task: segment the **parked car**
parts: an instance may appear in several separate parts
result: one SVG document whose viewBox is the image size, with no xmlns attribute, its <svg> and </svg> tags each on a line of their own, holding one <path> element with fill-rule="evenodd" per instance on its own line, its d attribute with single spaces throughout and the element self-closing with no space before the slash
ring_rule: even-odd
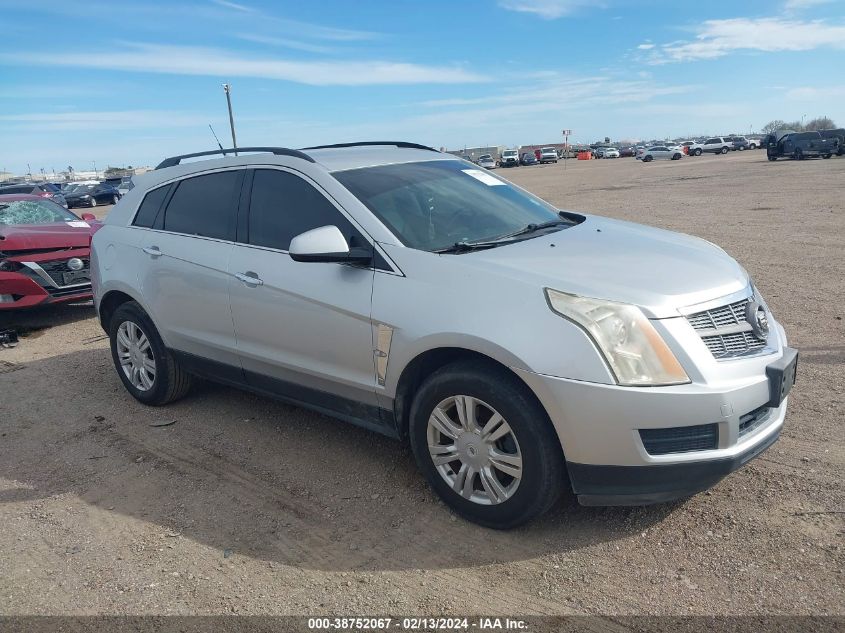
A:
<svg viewBox="0 0 845 633">
<path fill-rule="evenodd" d="M 534 165 L 538 164 L 539 162 L 536 156 L 531 152 L 527 152 L 522 154 L 520 161 L 523 166 Z"/>
<path fill-rule="evenodd" d="M 647 148 L 644 146 L 637 146 L 636 148 L 635 157 L 637 160 L 641 160 Z"/>
<path fill-rule="evenodd" d="M 645 150 L 641 160 L 644 162 L 650 162 L 653 160 L 680 160 L 684 155 L 683 151 L 678 147 L 660 146 L 653 146 Z"/>
<path fill-rule="evenodd" d="M 798 357 L 743 267 L 718 247 L 703 240 L 645 226 L 559 210 L 527 192 L 451 156 L 419 145 L 380 143 L 287 149 L 183 163 L 185 159 L 220 154 L 214 151 L 171 158 L 140 178 L 93 237 L 92 265 L 96 310 L 109 339 L 114 368 L 129 394 L 146 405 L 164 405 L 188 394 L 194 374 L 278 397 L 410 442 L 416 461 L 431 486 L 455 512 L 491 528 L 512 528 L 548 510 L 568 485 L 583 504 L 614 505 L 665 502 L 704 490 L 775 443 L 783 426 Z M 315 452 L 315 459 L 332 454 L 332 440 Z"/>
<path fill-rule="evenodd" d="M 67 193 L 66 198 L 69 208 L 84 206 L 87 207 L 95 207 L 99 204 L 117 204 L 121 196 L 118 190 L 110 185 L 100 184 L 82 184 Z"/>
<path fill-rule="evenodd" d="M 553 147 L 545 147 L 540 150 L 539 162 L 543 164 L 548 163 L 558 163 L 558 155 L 556 149 Z"/>
<path fill-rule="evenodd" d="M 726 154 L 731 151 L 732 143 L 721 137 L 710 137 L 702 142 L 693 144 L 689 148 L 689 155 L 699 156 L 703 153 Z"/>
<path fill-rule="evenodd" d="M 507 149 L 502 152 L 500 162 L 501 167 L 510 167 L 519 166 L 520 161 L 519 158 L 519 154 L 518 150 L 512 149 Z"/>
<path fill-rule="evenodd" d="M 838 138 L 823 138 L 817 130 L 808 132 L 790 132 L 770 134 L 767 138 L 767 154 L 768 160 L 773 161 L 784 156 L 799 160 L 809 157 L 821 157 L 827 159 L 840 150 Z"/>
<path fill-rule="evenodd" d="M 131 178 L 124 178 L 121 182 L 117 187 L 118 192 L 121 197 L 134 187 L 134 185 Z"/>
<path fill-rule="evenodd" d="M 487 154 L 479 157 L 477 164 L 482 167 L 486 169 L 496 169 L 496 163 L 492 156 L 492 155 Z"/>
<path fill-rule="evenodd" d="M 603 154 L 603 158 L 607 159 L 614 158 L 620 158 L 620 152 L 615 147 L 609 147 L 604 150 Z"/>
<path fill-rule="evenodd" d="M 62 206 L 67 207 L 68 205 L 64 195 L 54 184 L 46 183 L 22 183 L 6 185 L 0 185 L 0 195 L 21 194 L 28 195 L 32 195 L 50 200 Z"/>
<path fill-rule="evenodd" d="M 842 156 L 845 152 L 845 129 L 840 128 L 838 129 L 833 129 L 821 130 L 819 131 L 822 138 L 834 140 L 832 139 L 838 140 L 838 146 L 837 155 Z"/>
<path fill-rule="evenodd" d="M 13 194 L 0 194 L 0 311 L 32 307 L 44 304 L 86 300 L 92 298 L 89 265 L 91 235 L 101 226 L 91 214 L 83 214 L 81 218 L 50 199 L 35 195 Z"/>
<path fill-rule="evenodd" d="M 632 146 L 627 146 L 629 147 L 624 147 L 619 149 L 620 157 L 631 157 L 635 156 L 636 148 Z"/>
<path fill-rule="evenodd" d="M 749 143 L 747 139 L 743 136 L 731 136 L 724 139 L 732 144 L 731 151 L 743 151 L 749 148 Z"/>
</svg>

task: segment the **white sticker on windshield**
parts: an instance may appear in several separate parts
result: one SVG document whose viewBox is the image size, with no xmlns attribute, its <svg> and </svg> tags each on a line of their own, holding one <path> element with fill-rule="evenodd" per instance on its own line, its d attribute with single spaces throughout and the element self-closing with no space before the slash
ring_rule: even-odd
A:
<svg viewBox="0 0 845 633">
<path fill-rule="evenodd" d="M 67 224 L 68 226 L 78 228 L 90 228 L 90 226 L 87 222 L 83 221 L 68 221 Z"/>
<path fill-rule="evenodd" d="M 502 186 L 506 184 L 505 182 L 501 181 L 484 171 L 476 169 L 466 169 L 462 172 L 472 177 L 489 186 Z"/>
</svg>

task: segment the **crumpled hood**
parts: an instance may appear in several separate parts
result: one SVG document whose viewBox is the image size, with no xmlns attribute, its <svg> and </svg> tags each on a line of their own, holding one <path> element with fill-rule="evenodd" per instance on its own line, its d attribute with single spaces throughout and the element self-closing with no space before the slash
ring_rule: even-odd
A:
<svg viewBox="0 0 845 633">
<path fill-rule="evenodd" d="M 0 225 L 0 251 L 8 253 L 19 250 L 25 250 L 59 248 L 87 248 L 90 243 L 90 237 L 103 225 L 97 221 L 85 221 L 79 220 L 80 224 L 84 222 L 87 226 L 74 227 L 66 223 L 56 223 L 37 225 L 14 225 L 8 226 Z"/>
<path fill-rule="evenodd" d="M 577 226 L 511 245 L 452 257 L 460 258 L 461 263 L 564 292 L 636 305 L 642 308 L 653 318 L 664 318 L 678 315 L 677 309 L 724 296 L 746 288 L 750 282 L 746 271 L 719 247 L 699 238 L 642 225 L 588 215 L 586 220 Z"/>
</svg>

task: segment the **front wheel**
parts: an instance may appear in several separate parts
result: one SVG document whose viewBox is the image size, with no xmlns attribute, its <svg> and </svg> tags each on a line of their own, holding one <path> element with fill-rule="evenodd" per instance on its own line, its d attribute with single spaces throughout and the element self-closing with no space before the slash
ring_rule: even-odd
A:
<svg viewBox="0 0 845 633">
<path fill-rule="evenodd" d="M 799 148 L 798 148 L 794 150 L 793 154 L 793 158 L 796 160 L 803 160 L 804 158 L 803 151 Z"/>
<path fill-rule="evenodd" d="M 768 160 L 771 161 L 776 161 L 777 159 L 777 157 L 775 156 L 768 156 Z"/>
<path fill-rule="evenodd" d="M 642 158 L 643 163 L 644 162 L 650 162 L 654 159 L 653 158 L 652 156 L 646 156 Z"/>
<path fill-rule="evenodd" d="M 828 153 L 829 154 L 824 154 L 823 157 L 824 159 L 828 159 L 831 158 L 832 154 Z"/>
<path fill-rule="evenodd" d="M 113 361 L 118 374 L 125 387 L 134 398 L 147 405 L 161 405 L 166 404 L 184 396 L 191 386 L 192 377 L 183 370 L 177 361 L 165 346 L 152 321 L 138 303 L 131 301 L 120 306 L 115 312 L 109 325 L 110 344 Z"/>
<path fill-rule="evenodd" d="M 117 204 L 119 200 L 119 196 L 117 195 L 113 195 L 112 200 L 112 204 L 115 205 Z"/>
<path fill-rule="evenodd" d="M 474 522 L 496 529 L 509 529 L 524 523 L 548 510 L 559 498 L 566 479 L 563 456 L 558 438 L 544 410 L 527 387 L 505 369 L 483 361 L 465 361 L 452 364 L 434 373 L 423 384 L 413 402 L 410 420 L 410 440 L 417 464 L 431 486 L 455 512 Z"/>
<path fill-rule="evenodd" d="M 97 202 L 95 198 L 96 197 L 91 196 L 89 203 L 89 206 L 92 208 L 96 207 L 98 203 Z"/>
</svg>

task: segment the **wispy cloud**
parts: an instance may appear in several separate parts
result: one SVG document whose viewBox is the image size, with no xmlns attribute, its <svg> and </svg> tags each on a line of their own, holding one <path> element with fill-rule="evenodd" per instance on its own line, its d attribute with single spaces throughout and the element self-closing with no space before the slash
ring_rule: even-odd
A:
<svg viewBox="0 0 845 633">
<path fill-rule="evenodd" d="M 645 61 L 651 64 L 659 64 L 714 59 L 742 50 L 770 52 L 791 51 L 804 51 L 827 47 L 845 50 L 845 26 L 829 24 L 821 20 L 803 21 L 780 18 L 738 18 L 705 21 L 692 41 L 683 40 L 669 43 L 650 49 Z"/>
<path fill-rule="evenodd" d="M 255 13 L 256 11 L 254 8 L 241 4 L 227 0 L 211 0 L 212 3 L 222 7 L 246 13 Z"/>
<path fill-rule="evenodd" d="M 163 110 L 124 110 L 120 111 L 35 112 L 7 115 L 0 115 L 0 122 L 8 123 L 17 129 L 33 127 L 40 131 L 52 130 L 59 131 L 106 129 L 121 130 L 152 128 L 172 128 L 204 126 L 211 120 L 208 115 L 181 111 Z"/>
<path fill-rule="evenodd" d="M 831 3 L 835 0 L 787 0 L 783 8 L 788 11 L 803 10 L 814 6 Z"/>
<path fill-rule="evenodd" d="M 57 66 L 182 75 L 211 76 L 223 78 L 246 77 L 280 80 L 319 86 L 339 85 L 348 86 L 418 84 L 458 84 L 484 82 L 487 77 L 456 66 L 429 66 L 410 63 L 377 60 L 367 61 L 330 60 L 322 61 L 296 60 L 248 56 L 217 48 L 196 47 L 135 43 L 124 48 L 98 52 L 14 52 L 0 55 L 0 63 L 43 66 Z"/>
<path fill-rule="evenodd" d="M 326 54 L 336 51 L 333 47 L 299 41 L 286 38 L 249 33 L 236 33 L 235 37 L 242 40 L 255 43 L 277 47 L 281 47 L 290 49 L 316 53 Z"/>
<path fill-rule="evenodd" d="M 506 9 L 521 12 L 532 13 L 544 19 L 550 20 L 559 18 L 569 14 L 582 7 L 597 5 L 591 0 L 499 0 L 499 6 Z"/>
</svg>

